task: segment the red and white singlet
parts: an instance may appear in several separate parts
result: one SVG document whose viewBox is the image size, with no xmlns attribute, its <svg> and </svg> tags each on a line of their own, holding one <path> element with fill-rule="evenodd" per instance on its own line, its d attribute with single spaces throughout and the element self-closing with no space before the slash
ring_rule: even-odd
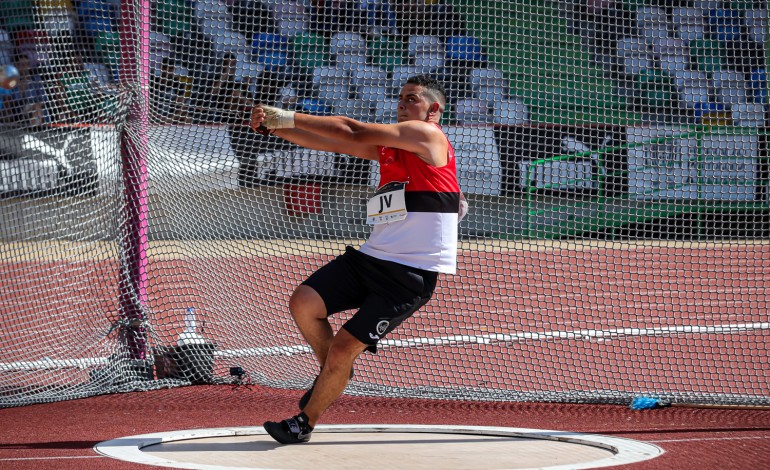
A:
<svg viewBox="0 0 770 470">
<path fill-rule="evenodd" d="M 457 178 L 454 148 L 448 143 L 448 162 L 442 167 L 435 167 L 426 163 L 415 154 L 401 149 L 386 147 L 379 147 L 380 178 L 379 189 L 391 182 L 407 182 L 404 191 L 407 214 L 403 220 L 375 225 L 369 239 L 361 246 L 360 251 L 376 258 L 395 262 L 425 270 L 452 274 L 456 273 L 458 226 L 458 213 L 460 201 L 460 190 Z"/>
</svg>

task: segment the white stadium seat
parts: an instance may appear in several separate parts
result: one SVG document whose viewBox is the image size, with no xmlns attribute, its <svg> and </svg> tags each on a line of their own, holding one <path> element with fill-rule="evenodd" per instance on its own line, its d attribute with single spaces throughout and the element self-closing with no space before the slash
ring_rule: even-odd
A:
<svg viewBox="0 0 770 470">
<path fill-rule="evenodd" d="M 455 115 L 458 123 L 467 125 L 478 124 L 487 124 L 493 122 L 493 117 L 492 110 L 489 103 L 476 98 L 467 98 L 456 101 L 455 105 Z"/>
<path fill-rule="evenodd" d="M 727 70 L 714 71 L 713 77 L 714 86 L 717 90 L 717 95 L 724 104 L 732 106 L 747 103 L 747 94 L 745 77 L 741 73 Z"/>
<path fill-rule="evenodd" d="M 516 98 L 510 98 L 493 102 L 493 122 L 496 124 L 515 125 L 524 124 L 529 122 L 529 112 L 528 108 L 524 102 Z"/>
<path fill-rule="evenodd" d="M 732 115 L 736 125 L 746 127 L 760 127 L 764 126 L 765 120 L 765 113 L 764 106 L 759 103 L 746 103 L 742 104 L 738 104 L 732 107 Z"/>
</svg>

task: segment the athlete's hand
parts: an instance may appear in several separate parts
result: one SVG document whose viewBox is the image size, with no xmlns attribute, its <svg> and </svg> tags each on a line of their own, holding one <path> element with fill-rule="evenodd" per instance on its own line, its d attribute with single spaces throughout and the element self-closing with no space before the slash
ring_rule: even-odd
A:
<svg viewBox="0 0 770 470">
<path fill-rule="evenodd" d="M 467 200 L 462 192 L 460 194 L 460 203 L 458 213 L 458 223 L 462 221 L 462 220 L 467 214 L 469 210 L 469 206 Z"/>
<path fill-rule="evenodd" d="M 262 104 L 258 104 L 252 111 L 251 120 L 251 127 L 256 130 L 261 126 L 270 129 L 294 128 L 294 111 L 290 111 L 275 107 Z"/>
</svg>

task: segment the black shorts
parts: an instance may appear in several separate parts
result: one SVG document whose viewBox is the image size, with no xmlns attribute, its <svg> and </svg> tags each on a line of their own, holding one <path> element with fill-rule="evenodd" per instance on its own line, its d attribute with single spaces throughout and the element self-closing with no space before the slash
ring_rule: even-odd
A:
<svg viewBox="0 0 770 470">
<path fill-rule="evenodd" d="M 347 247 L 345 252 L 312 274 L 303 284 L 313 288 L 324 300 L 328 317 L 344 310 L 359 309 L 342 327 L 368 347 L 369 352 L 376 352 L 377 342 L 429 301 L 435 289 L 438 273 L 378 259 L 365 254 L 351 247 Z"/>
</svg>

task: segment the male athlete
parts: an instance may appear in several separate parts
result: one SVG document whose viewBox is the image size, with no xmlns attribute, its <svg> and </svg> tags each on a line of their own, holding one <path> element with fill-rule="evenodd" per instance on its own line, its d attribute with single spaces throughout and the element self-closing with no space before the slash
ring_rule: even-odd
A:
<svg viewBox="0 0 770 470">
<path fill-rule="evenodd" d="M 314 273 L 294 291 L 289 304 L 290 311 L 300 331 L 313 350 L 322 370 L 313 385 L 301 398 L 298 415 L 280 422 L 265 422 L 264 427 L 273 438 L 284 444 L 307 442 L 316 423 L 327 408 L 344 390 L 352 374 L 353 361 L 365 350 L 376 352 L 377 342 L 429 301 L 435 288 L 438 273 L 456 273 L 458 221 L 468 209 L 457 182 L 454 150 L 438 124 L 447 102 L 443 86 L 433 78 L 417 76 L 407 80 L 398 97 L 397 124 L 371 124 L 340 116 L 314 116 L 258 104 L 252 111 L 251 126 L 256 129 L 266 128 L 279 137 L 307 148 L 344 154 L 379 162 L 381 175 L 379 189 L 367 205 L 367 223 L 374 226 L 369 238 L 358 250 L 348 247 L 344 253 Z M 335 335 L 326 317 L 354 307 L 358 310 Z"/>
</svg>

